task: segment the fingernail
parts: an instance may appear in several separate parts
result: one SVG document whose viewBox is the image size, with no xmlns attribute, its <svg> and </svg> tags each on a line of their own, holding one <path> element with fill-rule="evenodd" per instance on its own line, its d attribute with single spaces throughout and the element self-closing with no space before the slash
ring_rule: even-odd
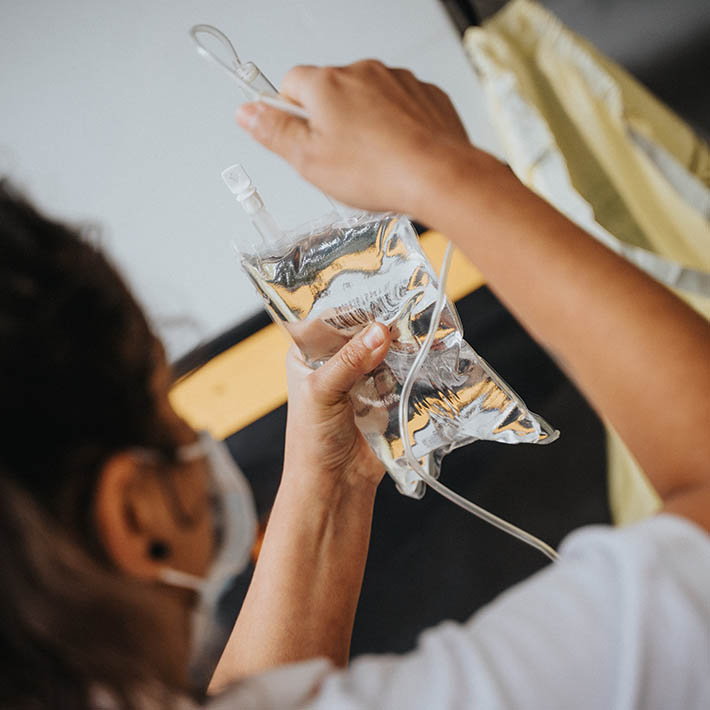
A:
<svg viewBox="0 0 710 710">
<path fill-rule="evenodd" d="M 385 342 L 385 336 L 381 327 L 377 324 L 372 324 L 367 328 L 362 337 L 362 341 L 368 349 L 375 350 Z"/>
<path fill-rule="evenodd" d="M 254 103 L 247 103 L 240 106 L 236 114 L 236 119 L 239 125 L 246 130 L 251 131 L 255 124 L 258 117 L 259 109 L 259 105 Z"/>
</svg>

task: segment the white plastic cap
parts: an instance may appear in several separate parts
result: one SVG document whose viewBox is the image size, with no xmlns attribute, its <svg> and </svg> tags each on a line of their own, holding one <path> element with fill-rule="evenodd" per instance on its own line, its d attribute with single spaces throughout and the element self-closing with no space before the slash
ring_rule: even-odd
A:
<svg viewBox="0 0 710 710">
<path fill-rule="evenodd" d="M 229 189 L 237 198 L 251 194 L 256 191 L 249 176 L 244 169 L 241 164 L 234 164 L 224 170 L 221 174 L 223 180 Z"/>
<path fill-rule="evenodd" d="M 223 180 L 229 189 L 236 197 L 247 214 L 253 214 L 263 208 L 263 203 L 254 186 L 249 176 L 244 169 L 241 164 L 235 164 L 225 169 L 221 174 Z"/>
</svg>

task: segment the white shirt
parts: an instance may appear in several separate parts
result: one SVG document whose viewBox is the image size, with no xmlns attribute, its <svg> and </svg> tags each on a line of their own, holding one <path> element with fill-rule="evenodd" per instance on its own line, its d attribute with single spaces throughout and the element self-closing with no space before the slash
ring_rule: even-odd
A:
<svg viewBox="0 0 710 710">
<path fill-rule="evenodd" d="M 344 670 L 335 670 L 323 659 L 287 666 L 253 677 L 219 696 L 208 707 L 212 710 L 283 710 L 299 708 L 314 710 L 427 710 L 472 708 L 483 710 L 506 708 L 584 710 L 707 710 L 710 706 L 710 536 L 687 520 L 669 515 L 662 515 L 626 528 L 588 527 L 571 534 L 563 543 L 559 562 L 508 591 L 463 624 L 446 622 L 421 634 L 417 649 L 405 655 L 362 656 Z"/>
</svg>

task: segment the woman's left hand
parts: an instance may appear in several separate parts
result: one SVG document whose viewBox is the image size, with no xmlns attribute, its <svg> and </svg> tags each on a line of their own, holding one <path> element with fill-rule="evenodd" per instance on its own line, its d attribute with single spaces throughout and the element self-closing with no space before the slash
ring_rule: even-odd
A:
<svg viewBox="0 0 710 710">
<path fill-rule="evenodd" d="M 302 482 L 311 481 L 328 497 L 340 486 L 376 487 L 382 479 L 384 468 L 371 449 L 355 423 L 355 414 L 349 392 L 360 379 L 383 361 L 390 344 L 390 331 L 381 323 L 374 323 L 347 343 L 321 367 L 314 371 L 307 366 L 294 346 L 289 353 L 287 366 L 289 395 L 284 468 L 284 478 L 296 477 Z"/>
</svg>

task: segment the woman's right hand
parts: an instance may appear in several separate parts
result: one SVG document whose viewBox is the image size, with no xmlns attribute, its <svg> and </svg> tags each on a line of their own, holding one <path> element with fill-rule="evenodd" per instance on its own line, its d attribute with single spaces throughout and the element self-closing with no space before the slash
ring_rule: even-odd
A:
<svg viewBox="0 0 710 710">
<path fill-rule="evenodd" d="M 310 116 L 307 121 L 258 102 L 243 105 L 237 115 L 238 122 L 258 141 L 287 160 L 309 181 L 343 202 L 371 210 L 395 210 L 415 215 L 423 183 L 451 153 L 472 150 L 464 128 L 448 96 L 436 86 L 420 81 L 408 70 L 389 68 L 377 61 L 367 60 L 344 67 L 297 66 L 287 74 L 282 85 L 282 94 L 302 106 Z"/>
</svg>

